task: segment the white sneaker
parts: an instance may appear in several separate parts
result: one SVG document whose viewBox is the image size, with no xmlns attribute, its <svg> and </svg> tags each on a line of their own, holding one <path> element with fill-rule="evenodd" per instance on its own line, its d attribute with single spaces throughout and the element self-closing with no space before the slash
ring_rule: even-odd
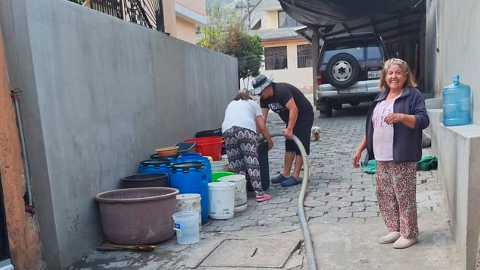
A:
<svg viewBox="0 0 480 270">
<path fill-rule="evenodd" d="M 401 235 L 400 234 L 399 232 L 393 231 L 395 232 L 390 232 L 390 233 L 380 238 L 379 239 L 379 243 L 384 244 L 394 243 L 397 239 L 399 239 Z"/>
<path fill-rule="evenodd" d="M 417 237 L 409 239 L 403 238 L 405 237 L 401 237 L 393 244 L 393 248 L 398 249 L 404 249 L 409 247 L 413 245 L 418 242 L 418 238 Z"/>
</svg>

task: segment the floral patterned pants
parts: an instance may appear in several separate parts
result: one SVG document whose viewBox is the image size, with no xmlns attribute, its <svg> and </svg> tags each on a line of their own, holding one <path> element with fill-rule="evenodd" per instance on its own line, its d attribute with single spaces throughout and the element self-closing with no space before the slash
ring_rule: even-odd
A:
<svg viewBox="0 0 480 270">
<path fill-rule="evenodd" d="M 398 231 L 405 238 L 410 239 L 418 236 L 416 197 L 416 174 L 417 162 L 406 162 L 376 161 L 376 174 L 375 178 L 376 190 L 376 194 L 380 211 L 386 225 L 390 231 Z"/>
<path fill-rule="evenodd" d="M 225 141 L 225 146 L 230 168 L 235 174 L 245 175 L 247 180 L 250 182 L 255 192 L 262 192 L 263 190 L 261 182 L 260 169 L 257 148 L 257 142 L 258 138 L 255 132 L 251 130 L 235 126 L 234 126 L 223 133 L 223 137 Z"/>
</svg>

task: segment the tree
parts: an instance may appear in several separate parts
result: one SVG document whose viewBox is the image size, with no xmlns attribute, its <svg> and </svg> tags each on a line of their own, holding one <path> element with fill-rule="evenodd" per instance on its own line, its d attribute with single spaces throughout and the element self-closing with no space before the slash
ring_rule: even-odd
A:
<svg viewBox="0 0 480 270">
<path fill-rule="evenodd" d="M 201 27 L 201 38 L 198 40 L 197 45 L 223 53 L 237 58 L 238 62 L 238 73 L 239 79 L 246 79 L 252 76 L 257 76 L 262 63 L 263 50 L 260 37 L 257 34 L 252 36 L 247 33 L 245 25 L 236 15 L 232 10 L 222 9 L 220 6 L 217 5 L 207 8 L 207 14 L 209 18 L 208 24 Z"/>
</svg>

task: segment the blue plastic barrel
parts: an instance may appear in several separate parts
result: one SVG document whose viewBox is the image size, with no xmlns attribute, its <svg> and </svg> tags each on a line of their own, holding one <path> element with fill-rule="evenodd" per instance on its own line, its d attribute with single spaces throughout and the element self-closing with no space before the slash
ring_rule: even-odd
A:
<svg viewBox="0 0 480 270">
<path fill-rule="evenodd" d="M 443 124 L 446 126 L 454 126 L 471 124 L 471 91 L 470 86 L 459 83 L 459 75 L 454 75 L 453 80 L 453 84 L 447 86 L 442 90 L 443 106 Z"/>
<path fill-rule="evenodd" d="M 199 154 L 195 153 L 182 153 L 179 157 L 173 160 L 172 159 L 172 163 L 185 162 L 202 162 L 205 167 L 208 180 L 208 182 L 212 182 L 212 174 L 211 165 L 209 159 Z"/>
<path fill-rule="evenodd" d="M 169 175 L 167 179 L 167 185 L 170 186 L 170 171 L 171 173 L 170 166 L 171 161 L 164 159 L 156 159 L 152 160 L 147 160 L 140 162 L 138 173 L 139 171 L 139 174 L 160 174 L 165 173 Z"/>
<path fill-rule="evenodd" d="M 201 206 L 201 217 L 202 223 L 207 222 L 209 213 L 209 209 L 210 205 L 209 201 L 208 184 L 208 180 L 207 176 L 206 169 L 202 162 L 178 162 L 171 165 L 170 182 L 171 187 L 175 188 L 179 190 L 179 194 L 192 193 L 200 194 L 201 200 L 200 202 Z"/>
</svg>

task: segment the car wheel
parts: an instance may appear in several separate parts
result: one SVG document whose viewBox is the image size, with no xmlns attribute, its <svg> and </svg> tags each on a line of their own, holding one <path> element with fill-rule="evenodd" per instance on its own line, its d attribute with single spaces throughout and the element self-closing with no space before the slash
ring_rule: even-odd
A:
<svg viewBox="0 0 480 270">
<path fill-rule="evenodd" d="M 331 117 L 333 113 L 332 106 L 332 102 L 329 100 L 322 100 L 320 101 L 321 105 L 320 105 L 322 109 L 320 111 L 320 117 L 324 116 Z"/>
<path fill-rule="evenodd" d="M 353 56 L 347 53 L 340 53 L 335 55 L 331 58 L 327 64 L 326 69 L 326 73 L 330 81 L 331 85 L 341 89 L 350 87 L 352 85 L 357 82 L 360 69 L 358 62 Z"/>
</svg>

